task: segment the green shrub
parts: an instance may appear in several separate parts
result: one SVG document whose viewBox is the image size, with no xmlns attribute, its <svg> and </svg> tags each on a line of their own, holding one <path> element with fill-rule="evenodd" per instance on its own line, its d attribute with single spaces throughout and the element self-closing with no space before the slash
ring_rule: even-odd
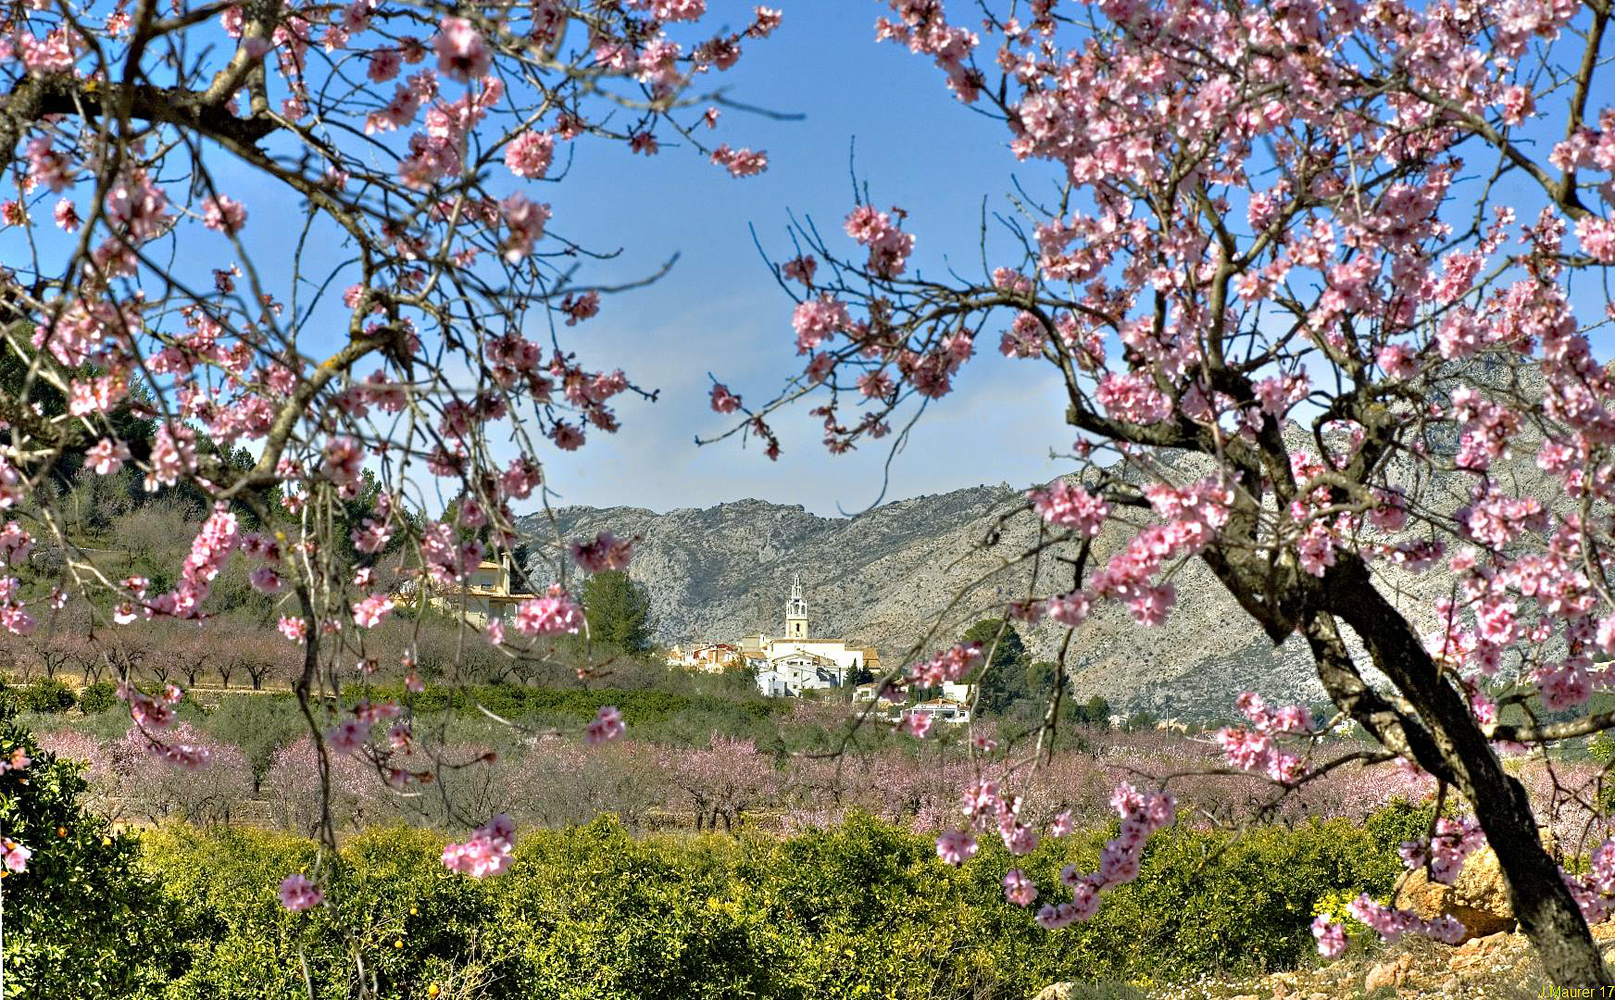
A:
<svg viewBox="0 0 1615 1000">
<path fill-rule="evenodd" d="M 60 713 L 68 711 L 75 706 L 76 700 L 72 689 L 62 681 L 52 678 L 41 680 L 27 686 L 16 689 L 17 705 L 21 710 L 44 713 Z"/>
<path fill-rule="evenodd" d="M 1317 954 L 1309 925 L 1320 900 L 1332 893 L 1387 893 L 1402 867 L 1398 858 L 1367 831 L 1339 818 L 1310 822 L 1297 828 L 1259 827 L 1238 834 L 1174 829 L 1152 837 L 1138 881 L 1112 894 L 1096 919 L 1078 930 L 1087 948 L 1104 957 L 1105 972 L 1118 979 L 1153 978 L 1176 979 L 1218 971 L 1252 972 L 1293 967 Z M 1078 866 L 1092 871 L 1097 862 L 1097 847 L 1089 864 Z"/>
<path fill-rule="evenodd" d="M 1106 831 L 1044 841 L 1031 856 L 1012 859 L 995 840 L 959 869 L 938 862 L 931 838 L 857 815 L 839 827 L 792 836 L 631 836 L 611 817 L 572 830 L 524 832 L 509 872 L 482 882 L 449 873 L 439 863 L 441 839 L 413 829 L 373 830 L 321 860 L 309 841 L 254 831 L 200 832 L 172 829 L 146 835 L 146 862 L 188 925 L 209 929 L 189 941 L 190 964 L 169 989 L 171 1000 L 302 997 L 305 960 L 318 997 L 347 995 L 351 948 L 360 949 L 382 996 L 419 996 L 432 985 L 481 981 L 483 997 L 493 998 L 781 997 L 1022 998 L 1055 981 L 1170 981 L 1224 971 L 1245 972 L 1291 967 L 1315 954 L 1308 924 L 1319 906 L 1362 891 L 1383 895 L 1401 865 L 1372 832 L 1338 820 L 1235 834 L 1174 828 L 1153 838 L 1138 881 L 1110 891 L 1096 919 L 1052 934 L 1037 927 L 1029 911 L 1005 902 L 1000 879 L 1012 865 L 1035 876 L 1046 900 L 1059 898 L 1058 872 L 1068 863 L 1093 871 Z M 291 915 L 277 904 L 274 890 L 287 873 L 316 871 L 333 904 Z"/>
<path fill-rule="evenodd" d="M 109 682 L 100 681 L 86 687 L 78 694 L 78 705 L 85 715 L 94 715 L 106 711 L 118 703 L 115 685 Z"/>
<path fill-rule="evenodd" d="M 307 724 L 295 699 L 290 696 L 240 695 L 224 695 L 201 723 L 206 732 L 221 742 L 240 747 L 247 757 L 252 769 L 255 781 L 261 781 L 269 769 L 274 753 L 307 731 Z"/>
<path fill-rule="evenodd" d="M 1430 835 L 1435 815 L 1435 800 L 1418 804 L 1412 803 L 1402 798 L 1398 798 L 1369 816 L 1365 824 L 1365 829 L 1383 851 L 1394 855 L 1403 842 L 1421 840 Z M 1452 811 L 1450 801 L 1447 813 Z"/>
<path fill-rule="evenodd" d="M 138 846 L 134 840 L 112 831 L 106 819 L 85 812 L 80 802 L 86 788 L 81 765 L 41 751 L 30 733 L 18 724 L 9 706 L 0 704 L 0 757 L 10 761 L 18 750 L 32 759 L 27 767 L 0 774 L 0 831 L 33 852 L 24 871 L 7 874 L 4 880 L 6 935 L 3 962 L 7 998 L 90 997 L 144 998 L 157 996 L 160 986 L 183 967 L 183 942 L 192 931 L 171 903 L 164 900 L 154 877 L 136 870 Z"/>
</svg>

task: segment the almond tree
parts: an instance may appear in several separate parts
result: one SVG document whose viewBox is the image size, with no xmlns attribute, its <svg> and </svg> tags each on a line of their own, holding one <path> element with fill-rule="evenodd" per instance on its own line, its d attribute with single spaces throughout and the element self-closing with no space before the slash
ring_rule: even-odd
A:
<svg viewBox="0 0 1615 1000">
<path fill-rule="evenodd" d="M 744 812 L 754 805 L 778 800 L 782 781 L 771 760 L 757 751 L 754 742 L 713 732 L 708 748 L 692 750 L 673 750 L 664 755 L 663 765 L 672 782 L 689 793 L 694 809 L 696 830 L 715 830 L 721 817 L 726 833 L 742 823 Z"/>
<path fill-rule="evenodd" d="M 480 562 L 515 544 L 513 505 L 542 499 L 545 456 L 618 429 L 613 400 L 640 390 L 623 370 L 587 370 L 565 346 L 569 328 L 597 316 L 610 289 L 591 278 L 590 262 L 615 248 L 591 248 L 543 198 L 544 185 L 565 181 L 574 143 L 618 143 L 647 158 L 676 143 L 740 178 L 763 170 L 767 155 L 716 141 L 722 93 L 701 89 L 780 22 L 779 13 L 759 6 L 735 29 L 710 23 L 703 0 L 531 0 L 521 4 L 370 0 L 339 4 L 37 1 L 0 7 L 0 140 L 17 195 L 0 206 L 1 504 L 13 517 L 0 532 L 0 557 L 20 567 L 38 538 L 66 553 L 59 579 L 0 578 L 0 626 L 23 635 L 64 603 L 92 598 L 95 637 L 157 618 L 206 619 L 211 582 L 231 559 L 248 560 L 252 586 L 281 600 L 279 632 L 303 654 L 292 682 L 311 730 L 322 804 L 332 797 L 332 754 L 355 754 L 379 779 L 404 789 L 434 769 L 400 705 L 336 697 L 380 667 L 364 635 L 395 609 L 379 560 L 420 588 L 460 591 Z M 64 529 L 57 484 L 80 468 L 98 476 L 137 475 L 147 491 L 201 496 L 211 510 L 169 586 L 110 573 Z M 629 545 L 577 539 L 573 557 L 558 538 L 549 554 L 553 586 L 485 636 L 518 657 L 544 657 L 548 640 L 585 629 L 568 562 L 626 564 Z M 173 764 L 204 767 L 207 748 L 166 736 L 183 692 L 142 690 L 119 669 L 139 741 Z M 587 732 L 596 741 L 620 734 L 621 718 L 610 709 Z M 286 896 L 304 909 L 319 890 L 301 882 Z M 329 807 L 314 829 L 335 846 Z M 452 521 L 439 518 L 447 497 L 458 497 Z"/>
<path fill-rule="evenodd" d="M 1610 983 L 1586 925 L 1609 914 L 1615 889 L 1615 844 L 1592 851 L 1590 875 L 1568 877 L 1542 846 L 1530 796 L 1501 765 L 1500 747 L 1553 745 L 1615 726 L 1615 713 L 1588 711 L 1589 697 L 1615 680 L 1595 658 L 1615 651 L 1615 603 L 1610 588 L 1615 379 L 1593 354 L 1593 334 L 1615 318 L 1607 284 L 1615 256 L 1615 127 L 1608 0 L 1288 1 L 1272 4 L 1194 0 L 962 3 L 892 0 L 876 34 L 934 61 L 957 100 L 1005 124 L 1010 151 L 1023 165 L 1000 233 L 982 232 L 980 273 L 918 273 L 907 215 L 861 198 L 844 222 L 852 247 L 808 224 L 791 230 L 795 255 L 775 269 L 797 302 L 791 322 L 806 366 L 784 394 L 754 409 L 721 382 L 712 389 L 712 408 L 746 418 L 729 433 L 759 436 L 777 453 L 770 413 L 810 395 L 832 453 L 880 439 L 952 390 L 979 347 L 1050 367 L 1064 389 L 1077 475 L 1030 492 L 1026 515 L 1041 518 L 1037 545 L 1003 557 L 1025 589 L 1008 616 L 1078 631 L 1096 604 L 1117 601 L 1145 628 L 1173 613 L 1179 567 L 1198 559 L 1274 644 L 1304 644 L 1332 703 L 1379 742 L 1467 802 L 1475 820 L 1444 822 L 1409 857 L 1448 878 L 1481 841 L 1496 849 L 1518 920 L 1557 983 Z M 1292 787 L 1329 767 L 1309 755 L 1320 726 L 1304 709 L 1273 710 L 1252 694 L 1240 699 L 1249 723 L 1221 734 L 1231 761 Z M 1069 901 L 1039 911 L 1047 927 L 1092 915 L 1104 888 L 1134 878 L 1142 839 L 1172 816 L 1169 796 L 1122 787 L 1113 802 L 1124 823 L 1096 875 L 1068 874 Z M 1009 788 L 984 779 L 965 793 L 973 829 L 997 829 L 1017 852 L 1037 839 Z M 984 651 L 963 645 L 906 668 L 914 685 L 970 674 Z M 1358 915 L 1385 932 L 1451 935 L 1453 927 L 1359 900 Z M 945 834 L 938 853 L 955 862 L 975 850 L 972 829 Z M 1005 893 L 1029 903 L 1036 888 L 1012 871 Z M 1339 952 L 1339 926 L 1315 925 L 1323 952 Z M 1054 720 L 1065 674 L 1064 654 L 1047 717 Z"/>
</svg>

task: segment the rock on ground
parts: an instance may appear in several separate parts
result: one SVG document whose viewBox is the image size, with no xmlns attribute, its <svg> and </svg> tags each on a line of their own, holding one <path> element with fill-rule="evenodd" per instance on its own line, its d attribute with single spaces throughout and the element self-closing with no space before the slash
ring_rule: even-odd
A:
<svg viewBox="0 0 1615 1000">
<path fill-rule="evenodd" d="M 1406 872 L 1398 881 L 1394 895 L 1397 905 L 1413 910 L 1426 919 L 1449 914 L 1466 927 L 1465 941 L 1514 929 L 1515 923 L 1504 880 L 1494 851 L 1488 847 L 1471 856 L 1464 864 L 1455 883 L 1451 886 L 1431 881 L 1423 868 Z"/>
<path fill-rule="evenodd" d="M 1208 977 L 1192 982 L 1147 987 L 1116 983 L 1057 983 L 1036 994 L 1034 1000 L 1300 1000 L 1541 1000 L 1548 982 L 1525 935 L 1515 932 L 1499 932 L 1470 939 L 1455 948 L 1422 938 L 1407 938 L 1393 945 L 1381 945 L 1336 961 L 1254 977 Z M 1615 968 L 1615 924 L 1596 925 L 1592 931 L 1607 961 Z"/>
</svg>

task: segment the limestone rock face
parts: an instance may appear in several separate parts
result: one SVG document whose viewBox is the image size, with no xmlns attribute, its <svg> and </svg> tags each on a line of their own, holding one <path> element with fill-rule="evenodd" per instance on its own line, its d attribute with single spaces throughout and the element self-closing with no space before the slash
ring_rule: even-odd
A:
<svg viewBox="0 0 1615 1000">
<path fill-rule="evenodd" d="M 1453 950 L 1449 963 L 1449 968 L 1463 983 L 1481 983 L 1493 978 L 1517 935 L 1500 932 L 1490 935 L 1471 939 Z"/>
<path fill-rule="evenodd" d="M 620 538 L 641 537 L 629 574 L 649 589 L 656 640 L 666 644 L 730 640 L 761 631 L 780 635 L 791 578 L 801 573 L 812 635 L 875 647 L 885 668 L 902 665 L 913 651 L 925 656 L 952 643 L 975 621 L 1000 614 L 1006 603 L 1029 593 L 1056 594 L 1070 589 L 1075 544 L 1048 547 L 1034 564 L 1018 557 L 1039 545 L 1041 524 L 1022 491 L 998 484 L 892 502 L 851 517 L 820 517 L 797 507 L 752 500 L 658 514 L 646 509 L 568 507 L 518 520 L 518 531 L 533 545 L 528 578 L 540 587 L 555 578 L 555 567 L 544 564 L 556 541 L 584 541 L 605 530 Z M 1066 663 L 1073 694 L 1080 702 L 1100 694 L 1119 712 L 1146 709 L 1162 716 L 1225 717 L 1238 692 L 1256 689 L 1271 703 L 1318 703 L 1325 699 L 1305 640 L 1294 634 L 1275 647 L 1198 559 L 1175 569 L 1176 607 L 1160 627 L 1141 628 L 1118 602 L 1100 600 L 1071 642 Z M 1405 611 L 1419 630 L 1431 626 L 1434 600 L 1448 595 L 1451 579 L 1445 572 L 1410 573 L 1389 560 L 1374 566 L 1386 597 Z M 1438 511 L 1467 502 L 1471 482 L 1445 479 L 1419 480 L 1414 466 L 1391 466 L 1388 476 Z M 1112 519 L 1094 540 L 1088 567 L 1102 567 L 1137 531 Z M 1036 628 L 1018 626 L 1034 657 L 1053 660 L 1066 630 L 1047 620 Z M 1163 455 L 1174 481 L 1193 482 L 1212 471 L 1203 457 Z M 1535 450 L 1522 441 L 1507 474 L 1524 485 L 1542 476 L 1530 459 Z M 1371 684 L 1384 681 L 1359 652 L 1356 658 Z M 1292 428 L 1297 450 L 1312 448 L 1301 429 Z M 1361 646 L 1348 628 L 1345 638 L 1355 653 Z"/>
<path fill-rule="evenodd" d="M 800 508 L 747 499 L 702 510 L 682 509 L 659 514 L 641 508 L 559 508 L 553 525 L 541 514 L 520 519 L 519 530 L 532 543 L 584 540 L 606 530 L 621 538 L 640 536 L 629 574 L 649 589 L 656 640 L 666 644 L 731 640 L 761 631 L 779 635 L 792 575 L 801 572 L 812 635 L 875 647 L 884 666 L 899 665 L 918 643 L 924 656 L 955 641 L 965 629 L 1029 588 L 1031 571 L 1023 566 L 984 580 L 1006 561 L 1037 543 L 1039 522 L 1029 510 L 1003 521 L 1004 516 L 1027 506 L 1024 492 L 1004 486 L 982 486 L 890 503 L 850 518 L 816 516 Z M 1317 701 L 1322 698 L 1304 642 L 1296 639 L 1275 650 L 1198 561 L 1191 561 L 1173 576 L 1179 595 L 1177 609 L 1160 628 L 1140 628 L 1120 605 L 1102 601 L 1074 639 L 1067 663 L 1079 701 L 1100 694 L 1118 711 L 1148 709 L 1162 715 L 1224 715 L 1237 692 L 1258 688 L 1271 702 Z M 1034 656 L 1053 660 L 1063 636 L 1063 628 L 1051 622 L 1034 629 L 1019 627 Z M 1045 593 L 1069 587 L 1069 565 L 1054 560 L 1050 552 L 1042 564 L 1040 586 Z M 1097 542 L 1093 561 L 1100 565 L 1130 537 L 1125 527 L 1106 528 Z M 536 553 L 525 567 L 538 587 L 554 578 L 555 570 Z M 947 612 L 960 589 L 966 597 Z"/>
<path fill-rule="evenodd" d="M 1488 847 L 1470 856 L 1465 863 L 1456 882 L 1451 886 L 1431 882 L 1422 867 L 1405 873 L 1397 883 L 1394 897 L 1398 906 L 1413 910 L 1426 919 L 1448 914 L 1463 924 L 1466 930 L 1465 941 L 1512 930 L 1515 924 L 1505 882 L 1494 851 Z"/>
<path fill-rule="evenodd" d="M 1399 987 L 1405 982 L 1414 962 L 1410 955 L 1404 954 L 1394 959 L 1376 964 L 1365 975 L 1364 990 L 1370 992 L 1386 987 Z"/>
</svg>

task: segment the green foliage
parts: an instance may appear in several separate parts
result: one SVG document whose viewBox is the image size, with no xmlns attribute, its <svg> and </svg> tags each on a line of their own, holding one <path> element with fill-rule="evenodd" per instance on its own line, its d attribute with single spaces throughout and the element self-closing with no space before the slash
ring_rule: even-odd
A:
<svg viewBox="0 0 1615 1000">
<path fill-rule="evenodd" d="M 136 870 L 137 842 L 114 832 L 104 818 L 87 814 L 79 803 L 86 789 L 80 765 L 41 751 L 30 733 L 17 722 L 9 705 L 0 704 L 0 755 L 9 761 L 18 749 L 33 760 L 27 767 L 0 775 L 0 825 L 7 837 L 34 851 L 24 871 L 6 875 L 3 881 L 6 929 L 4 960 L 6 997 L 149 997 L 176 971 L 182 956 L 176 942 L 186 935 L 186 925 L 170 903 L 161 898 L 155 879 Z"/>
<path fill-rule="evenodd" d="M 100 681 L 86 687 L 78 694 L 78 704 L 84 715 L 95 715 L 106 711 L 118 703 L 115 685 L 110 682 Z"/>
<path fill-rule="evenodd" d="M 57 679 L 51 678 L 40 680 L 27 686 L 15 689 L 14 693 L 18 707 L 25 711 L 45 713 L 62 713 L 70 710 L 78 703 L 70 686 Z"/>
<path fill-rule="evenodd" d="M 1587 749 L 1590 757 L 1597 763 L 1601 765 L 1608 765 L 1615 757 L 1615 738 L 1606 730 L 1597 733 L 1588 739 Z"/>
<path fill-rule="evenodd" d="M 991 676 L 1013 668 L 1023 669 L 1030 664 L 1030 658 L 1023 641 L 1015 627 L 998 618 L 979 621 L 968 629 L 961 638 L 962 643 L 979 643 L 984 654 L 990 657 L 985 665 L 987 677 L 983 684 L 992 684 Z"/>
<path fill-rule="evenodd" d="M 584 585 L 582 599 L 592 640 L 629 652 L 641 652 L 650 648 L 650 600 L 647 588 L 619 570 L 610 570 L 592 575 Z"/>
<path fill-rule="evenodd" d="M 231 560 L 213 581 L 208 602 L 208 609 L 215 614 L 232 613 L 239 619 L 257 623 L 260 627 L 269 628 L 278 619 L 279 609 L 273 596 L 262 593 L 251 587 L 249 580 L 249 568 L 245 560 Z"/>
<path fill-rule="evenodd" d="M 995 841 L 957 870 L 939 863 L 929 837 L 857 815 L 841 826 L 782 839 L 762 835 L 634 838 L 609 816 L 580 829 L 525 832 L 508 873 L 481 882 L 447 873 L 437 861 L 441 842 L 425 832 L 397 829 L 372 831 L 322 859 L 307 841 L 259 832 L 166 830 L 146 835 L 147 867 L 160 875 L 184 925 L 204 931 L 187 939 L 188 965 L 165 994 L 171 1000 L 303 997 L 301 969 L 306 961 L 316 997 L 347 997 L 351 945 L 364 955 L 380 996 L 414 997 L 476 979 L 488 1000 L 757 997 L 1023 998 L 1054 981 L 1173 981 L 1210 973 L 1290 967 L 1314 953 L 1308 924 L 1318 908 L 1363 891 L 1386 893 L 1401 864 L 1375 834 L 1339 821 L 1232 834 L 1173 828 L 1152 840 L 1138 881 L 1111 891 L 1095 920 L 1050 934 L 1002 897 L 1001 877 L 1013 865 L 1034 875 L 1047 898 L 1058 898 L 1058 872 L 1068 863 L 1092 871 L 1108 831 L 1045 841 L 1030 857 L 1012 858 Z M 274 900 L 279 879 L 299 870 L 318 878 L 334 902 L 303 914 L 287 914 Z"/>
<path fill-rule="evenodd" d="M 1434 800 L 1416 804 L 1399 797 L 1381 809 L 1370 815 L 1364 825 L 1365 831 L 1381 850 L 1394 855 L 1403 842 L 1425 839 L 1431 832 L 1434 821 L 1436 807 Z"/>
<path fill-rule="evenodd" d="M 101 370 L 89 364 L 67 370 L 51 357 L 30 346 L 29 328 L 0 342 L 0 391 L 10 400 L 26 402 L 43 417 L 55 417 L 65 414 L 68 408 L 66 397 L 51 379 L 37 377 L 36 366 L 61 374 L 84 376 L 102 374 Z M 137 460 L 146 460 L 156 421 L 148 417 L 136 417 L 131 403 L 149 403 L 152 394 L 137 375 L 130 382 L 128 395 L 108 416 L 112 431 L 118 439 L 128 443 Z M 55 485 L 66 485 L 77 471 L 83 468 L 85 452 L 96 438 L 77 422 L 52 422 L 64 455 L 50 467 Z"/>
<path fill-rule="evenodd" d="M 988 660 L 974 678 L 980 685 L 978 708 L 991 714 L 1002 714 L 1021 701 L 1033 702 L 1030 711 L 1035 711 L 1035 703 L 1047 697 L 1047 684 L 1053 673 L 1052 669 L 1045 671 L 1040 664 L 1034 677 L 1030 655 L 1015 627 L 997 618 L 978 621 L 961 636 L 961 643 L 979 643 Z"/>
<path fill-rule="evenodd" d="M 1260 827 L 1236 834 L 1175 829 L 1156 836 L 1148 849 L 1139 880 L 1109 897 L 1095 920 L 1078 930 L 1088 949 L 1104 959 L 1100 974 L 1125 980 L 1143 977 L 1174 979 L 1217 970 L 1250 971 L 1292 967 L 1316 954 L 1309 926 L 1319 900 L 1331 893 L 1387 893 L 1403 867 L 1393 850 L 1386 850 L 1375 836 L 1341 818 L 1294 828 Z M 1078 868 L 1096 868 L 1099 842 L 1094 840 L 1089 861 Z M 1055 873 L 1039 870 L 1040 882 Z"/>
<path fill-rule="evenodd" d="M 306 723 L 294 698 L 289 696 L 238 695 L 223 698 L 202 722 L 203 729 L 220 742 L 241 747 L 252 767 L 255 783 L 267 774 L 274 752 L 306 731 Z"/>
<path fill-rule="evenodd" d="M 345 561 L 357 565 L 369 565 L 377 563 L 385 556 L 396 552 L 404 545 L 409 533 L 396 530 L 381 551 L 373 554 L 360 553 L 351 540 L 352 531 L 361 527 L 366 519 L 375 517 L 383 490 L 381 482 L 372 470 L 363 468 L 358 490 L 354 496 L 342 499 L 335 511 L 339 525 L 340 550 Z M 422 523 L 418 514 L 394 507 L 393 516 L 403 518 L 418 530 Z M 443 519 L 453 524 L 458 510 L 458 499 L 446 513 Z M 472 533 L 460 531 L 463 539 Z M 278 502 L 269 506 L 278 507 Z M 486 527 L 482 533 L 486 537 Z"/>
<path fill-rule="evenodd" d="M 1373 947 L 1380 941 L 1378 933 L 1351 915 L 1350 905 L 1361 893 L 1344 890 L 1326 894 L 1314 904 L 1314 916 L 1326 916 L 1333 922 L 1342 926 L 1346 935 L 1349 949 L 1360 952 Z M 1388 903 L 1389 898 L 1377 898 L 1377 902 Z"/>
<path fill-rule="evenodd" d="M 309 841 L 252 830 L 224 830 L 205 835 L 191 829 L 175 827 L 147 834 L 145 868 L 163 875 L 167 894 L 191 925 L 207 929 L 187 942 L 188 968 L 166 989 L 164 1000 L 302 1000 L 309 995 L 303 979 L 305 967 L 316 998 L 351 997 L 352 949 L 358 949 L 382 996 L 423 997 L 430 982 L 446 983 L 449 971 L 478 953 L 480 936 L 499 934 L 487 896 L 493 887 L 449 872 L 438 862 L 442 841 L 420 830 L 392 829 L 371 831 L 347 845 L 339 856 L 319 855 Z M 277 901 L 280 880 L 295 871 L 308 874 L 326 888 L 330 902 L 303 914 L 287 912 Z"/>
</svg>

